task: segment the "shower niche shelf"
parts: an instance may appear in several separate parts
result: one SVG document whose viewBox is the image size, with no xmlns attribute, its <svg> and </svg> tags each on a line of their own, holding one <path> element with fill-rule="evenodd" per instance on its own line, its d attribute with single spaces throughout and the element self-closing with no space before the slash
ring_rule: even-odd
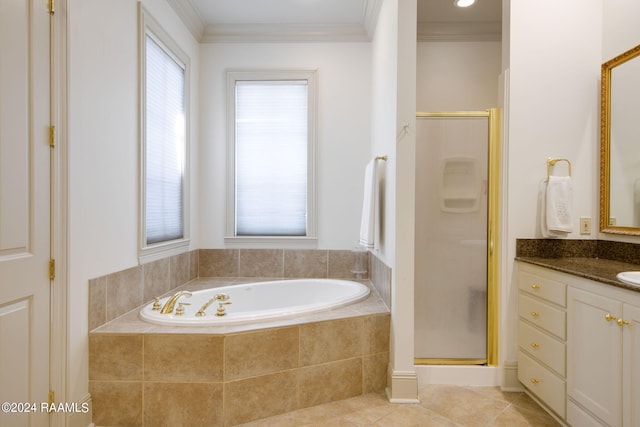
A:
<svg viewBox="0 0 640 427">
<path fill-rule="evenodd" d="M 443 159 L 442 168 L 441 191 L 440 207 L 442 212 L 457 213 L 468 213 L 478 211 L 481 189 L 479 173 L 476 159 L 472 158 L 457 157 Z"/>
</svg>

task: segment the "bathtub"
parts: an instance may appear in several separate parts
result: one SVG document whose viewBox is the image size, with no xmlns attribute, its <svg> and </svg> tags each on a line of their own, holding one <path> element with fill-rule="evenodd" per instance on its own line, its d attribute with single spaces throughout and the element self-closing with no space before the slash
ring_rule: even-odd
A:
<svg viewBox="0 0 640 427">
<path fill-rule="evenodd" d="M 172 314 L 161 314 L 159 309 L 153 310 L 153 303 L 145 305 L 140 311 L 139 315 L 142 320 L 155 324 L 168 325 L 205 326 L 238 324 L 278 319 L 328 310 L 363 301 L 371 292 L 366 285 L 354 281 L 331 279 L 296 279 L 259 282 L 225 286 L 196 291 L 184 295 L 178 300 Z M 165 297 L 155 306 L 163 307 L 170 297 Z M 184 311 L 181 315 L 175 314 L 180 302 Z M 196 315 L 209 302 L 211 302 L 202 315 Z M 224 316 L 217 316 L 219 308 L 224 310 Z M 217 295 L 227 295 L 229 299 L 225 297 L 213 298 Z"/>
</svg>

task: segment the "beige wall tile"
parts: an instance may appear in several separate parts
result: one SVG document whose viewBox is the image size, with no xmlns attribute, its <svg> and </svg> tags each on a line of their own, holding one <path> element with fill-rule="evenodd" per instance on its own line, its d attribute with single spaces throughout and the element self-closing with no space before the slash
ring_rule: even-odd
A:
<svg viewBox="0 0 640 427">
<path fill-rule="evenodd" d="M 199 271 L 200 277 L 238 277 L 239 257 L 239 250 L 215 249 L 199 249 Z"/>
<path fill-rule="evenodd" d="M 106 303 L 107 321 L 111 320 L 143 304 L 143 284 L 142 267 L 134 267 L 107 276 L 107 296 Z"/>
<path fill-rule="evenodd" d="M 143 340 L 142 335 L 133 334 L 119 335 L 95 334 L 89 334 L 89 380 L 142 380 L 143 352 Z"/>
<path fill-rule="evenodd" d="M 214 427 L 223 425 L 222 411 L 223 403 L 223 383 L 164 383 L 145 382 L 144 387 L 144 425 L 156 427 L 201 426 Z"/>
<path fill-rule="evenodd" d="M 301 366 L 306 366 L 338 360 L 362 356 L 363 318 L 354 318 L 331 321 L 307 324 L 300 326 L 300 360 Z"/>
<path fill-rule="evenodd" d="M 387 373 L 389 361 L 389 352 L 379 353 L 371 355 L 365 355 L 363 358 L 363 393 L 379 392 L 385 389 L 387 385 Z"/>
<path fill-rule="evenodd" d="M 159 260 L 143 265 L 144 275 L 144 281 L 143 302 L 147 302 L 153 300 L 154 297 L 160 296 L 166 293 L 171 289 L 170 272 L 170 258 L 166 258 Z"/>
<path fill-rule="evenodd" d="M 199 277 L 199 250 L 194 250 L 189 252 L 189 269 L 190 281 Z"/>
<path fill-rule="evenodd" d="M 370 354 L 389 351 L 390 327 L 390 314 L 369 316 L 364 319 L 364 354 Z"/>
<path fill-rule="evenodd" d="M 362 394 L 363 389 L 362 378 L 362 357 L 303 368 L 299 369 L 299 400 L 301 408 L 320 404 L 332 401 L 344 399 Z"/>
<path fill-rule="evenodd" d="M 107 277 L 103 276 L 95 279 L 89 280 L 89 331 L 102 325 L 107 322 L 106 305 L 107 281 Z"/>
<path fill-rule="evenodd" d="M 144 381 L 163 381 L 180 382 L 197 381 L 202 382 L 206 381 L 211 382 L 222 381 L 223 351 L 223 336 L 201 334 L 196 335 L 176 334 L 150 334 L 144 336 Z"/>
<path fill-rule="evenodd" d="M 92 421 L 98 426 L 122 426 L 133 427 L 142 426 L 143 421 L 142 394 L 142 382 L 106 381 L 89 381 L 89 390 L 92 400 Z"/>
<path fill-rule="evenodd" d="M 283 263 L 283 250 L 275 249 L 244 249 L 240 251 L 239 274 L 240 277 L 269 277 L 280 278 L 284 276 Z"/>
<path fill-rule="evenodd" d="M 170 262 L 170 271 L 171 289 L 181 285 L 189 281 L 190 279 L 190 274 L 189 253 L 183 253 L 181 254 L 175 255 L 169 258 Z"/>
<path fill-rule="evenodd" d="M 284 250 L 284 277 L 289 278 L 327 278 L 327 250 Z"/>
<path fill-rule="evenodd" d="M 230 335 L 225 338 L 225 381 L 239 379 L 291 369 L 298 367 L 299 353 L 299 327 L 289 327 L 291 328 L 269 329 L 248 333 Z"/>
<path fill-rule="evenodd" d="M 289 371 L 225 383 L 224 426 L 231 426 L 291 411 L 298 409 L 297 392 L 297 375 L 295 370 Z"/>
<path fill-rule="evenodd" d="M 355 278 L 355 274 L 351 271 L 355 265 L 355 258 L 353 252 L 349 250 L 330 250 L 328 253 L 328 278 L 348 279 L 351 280 Z M 368 278 L 368 273 L 363 275 L 363 279 Z"/>
</svg>

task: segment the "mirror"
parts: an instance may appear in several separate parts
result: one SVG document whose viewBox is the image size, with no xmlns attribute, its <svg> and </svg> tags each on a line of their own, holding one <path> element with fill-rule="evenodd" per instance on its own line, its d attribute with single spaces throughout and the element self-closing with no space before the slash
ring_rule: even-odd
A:
<svg viewBox="0 0 640 427">
<path fill-rule="evenodd" d="M 640 44 L 632 49 L 602 64 L 601 97 L 600 183 L 600 231 L 606 233 L 633 235 L 640 235 Z"/>
</svg>

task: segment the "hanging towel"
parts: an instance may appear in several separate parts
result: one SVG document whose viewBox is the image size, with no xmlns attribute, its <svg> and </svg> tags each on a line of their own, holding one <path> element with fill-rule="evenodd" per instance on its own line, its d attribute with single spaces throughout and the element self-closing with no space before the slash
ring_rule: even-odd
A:
<svg viewBox="0 0 640 427">
<path fill-rule="evenodd" d="M 368 163 L 365 170 L 364 187 L 364 192 L 362 212 L 360 232 L 359 244 L 367 248 L 373 248 L 375 243 L 375 236 L 376 212 L 378 207 L 377 186 L 377 161 L 374 159 Z"/>
<path fill-rule="evenodd" d="M 572 182 L 570 176 L 549 176 L 546 186 L 545 193 L 542 198 L 541 222 L 542 228 L 542 233 L 544 237 L 561 237 L 565 236 L 571 232 L 573 228 L 572 217 Z"/>
</svg>

